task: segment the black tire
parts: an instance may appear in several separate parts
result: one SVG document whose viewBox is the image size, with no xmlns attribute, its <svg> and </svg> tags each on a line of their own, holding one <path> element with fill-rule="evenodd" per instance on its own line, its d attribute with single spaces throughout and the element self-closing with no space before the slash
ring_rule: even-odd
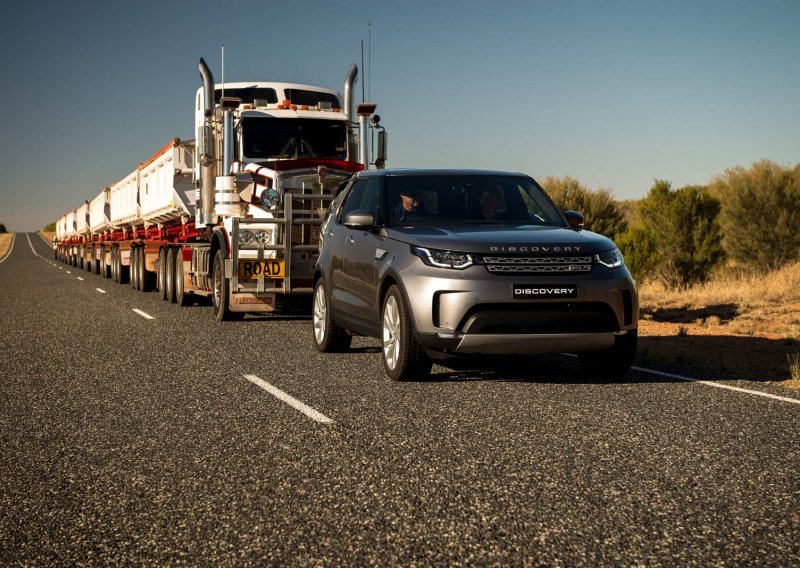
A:
<svg viewBox="0 0 800 568">
<path fill-rule="evenodd" d="M 130 276 L 129 283 L 131 287 L 135 290 L 139 290 L 138 281 L 138 247 L 133 247 L 130 252 L 130 259 L 129 268 Z"/>
<path fill-rule="evenodd" d="M 345 352 L 350 348 L 352 341 L 352 336 L 347 333 L 345 329 L 335 323 L 330 306 L 330 299 L 323 278 L 319 278 L 315 286 L 313 299 L 312 316 L 312 336 L 315 348 L 320 352 L 326 353 L 335 352 Z"/>
<path fill-rule="evenodd" d="M 155 286 L 155 274 L 147 270 L 147 259 L 145 247 L 143 246 L 140 248 L 139 267 L 140 282 L 139 280 L 140 291 L 145 292 L 149 292 L 153 290 Z"/>
<path fill-rule="evenodd" d="M 635 357 L 638 339 L 638 330 L 633 330 L 624 335 L 616 336 L 614 346 L 605 350 L 583 352 L 578 354 L 579 360 L 584 373 L 588 379 L 615 380 L 623 378 L 632 365 Z"/>
<path fill-rule="evenodd" d="M 185 288 L 183 255 L 181 247 L 176 247 L 174 257 L 174 280 L 175 302 L 178 306 L 183 307 L 187 306 L 190 302 L 190 294 L 186 292 Z"/>
<path fill-rule="evenodd" d="M 388 289 L 381 312 L 382 344 L 382 357 L 386 374 L 391 379 L 397 381 L 426 378 L 431 372 L 432 362 L 425 351 L 415 340 L 413 324 L 409 310 L 398 287 L 394 285 Z"/>
<path fill-rule="evenodd" d="M 107 277 L 106 259 L 105 245 L 101 245 L 95 253 L 99 252 L 100 259 L 95 261 L 95 275 L 102 275 L 103 279 Z"/>
<path fill-rule="evenodd" d="M 242 319 L 243 314 L 231 311 L 229 306 L 230 292 L 230 280 L 224 277 L 224 257 L 221 250 L 218 250 L 215 256 L 212 277 L 212 307 L 215 318 L 219 321 L 229 321 Z"/>
<path fill-rule="evenodd" d="M 112 245 L 111 254 L 111 263 L 112 281 L 119 284 L 119 259 L 118 261 L 119 254 L 118 247 Z"/>
<path fill-rule="evenodd" d="M 130 251 L 129 262 L 129 266 L 127 267 L 123 266 L 122 261 L 122 252 L 118 246 L 117 252 L 117 256 L 118 282 L 122 284 L 129 283 L 131 275 L 130 264 L 133 258 L 132 254 L 132 250 Z"/>
<path fill-rule="evenodd" d="M 174 272 L 175 260 L 175 250 L 173 247 L 169 247 L 166 251 L 165 257 L 166 261 L 165 268 L 165 299 L 170 303 L 175 303 L 175 276 Z"/>
<path fill-rule="evenodd" d="M 159 251 L 157 263 L 157 286 L 156 286 L 159 296 L 162 300 L 166 300 L 167 296 L 166 289 L 166 274 L 165 269 L 166 265 L 167 249 L 162 246 Z"/>
<path fill-rule="evenodd" d="M 85 252 L 89 254 L 86 261 L 84 264 L 84 269 L 88 272 L 93 272 L 94 268 L 94 255 L 95 247 L 91 246 L 85 249 Z"/>
</svg>

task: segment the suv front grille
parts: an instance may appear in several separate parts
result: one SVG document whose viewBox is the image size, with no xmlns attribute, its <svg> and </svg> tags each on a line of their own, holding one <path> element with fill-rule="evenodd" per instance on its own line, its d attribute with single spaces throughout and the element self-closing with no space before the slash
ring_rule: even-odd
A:
<svg viewBox="0 0 800 568">
<path fill-rule="evenodd" d="M 559 274 L 570 273 L 583 273 L 591 271 L 592 261 L 592 256 L 551 256 L 547 257 L 539 256 L 484 256 L 483 261 L 488 271 L 493 273 L 502 274 L 540 274 L 555 273 Z"/>
</svg>

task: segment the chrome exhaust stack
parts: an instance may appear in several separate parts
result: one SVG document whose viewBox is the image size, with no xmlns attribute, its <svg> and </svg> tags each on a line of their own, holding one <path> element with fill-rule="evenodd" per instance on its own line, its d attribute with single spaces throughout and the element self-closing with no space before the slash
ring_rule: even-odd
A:
<svg viewBox="0 0 800 568">
<path fill-rule="evenodd" d="M 358 67 L 354 62 L 350 67 L 347 74 L 344 86 L 344 93 L 343 110 L 348 122 L 347 128 L 348 132 L 348 146 L 347 151 L 348 159 L 352 161 L 356 161 L 358 156 L 359 148 L 359 143 L 354 133 L 353 128 L 356 121 L 354 100 L 355 94 L 354 88 L 358 78 Z"/>
<path fill-rule="evenodd" d="M 197 220 L 201 226 L 214 225 L 215 190 L 216 166 L 216 129 L 214 113 L 214 82 L 212 73 L 202 57 L 199 61 L 199 71 L 203 85 L 204 114 L 205 120 L 198 137 L 198 153 L 200 164 L 200 195 Z"/>
</svg>

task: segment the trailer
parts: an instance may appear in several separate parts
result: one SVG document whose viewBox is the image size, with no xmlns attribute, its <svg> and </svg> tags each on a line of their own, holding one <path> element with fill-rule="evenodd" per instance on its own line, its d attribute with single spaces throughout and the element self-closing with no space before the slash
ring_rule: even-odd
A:
<svg viewBox="0 0 800 568">
<path fill-rule="evenodd" d="M 359 72 L 353 63 L 345 81 L 344 98 L 332 89 L 293 83 L 262 82 L 217 84 L 202 58 L 198 66 L 202 82 L 194 101 L 196 140 L 174 139 L 90 201 L 65 215 L 57 224 L 57 258 L 143 292 L 156 291 L 162 299 L 182 306 L 201 298 L 210 298 L 217 320 L 239 319 L 246 313 L 270 312 L 296 298 L 311 299 L 313 267 L 318 255 L 321 222 L 337 188 L 356 172 L 374 165 L 381 168 L 386 160 L 386 134 L 371 102 L 354 105 L 354 86 Z M 377 135 L 377 150 L 372 161 L 367 142 Z"/>
</svg>

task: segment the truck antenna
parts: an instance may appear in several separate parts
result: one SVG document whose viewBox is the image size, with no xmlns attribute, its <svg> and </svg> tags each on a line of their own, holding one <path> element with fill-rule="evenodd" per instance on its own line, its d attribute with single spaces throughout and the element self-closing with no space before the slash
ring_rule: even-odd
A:
<svg viewBox="0 0 800 568">
<path fill-rule="evenodd" d="M 372 34 L 372 24 L 371 19 L 368 23 L 368 56 L 367 79 L 368 83 L 367 88 L 367 95 L 369 100 L 372 101 L 371 92 L 371 56 Z"/>
<path fill-rule="evenodd" d="M 361 68 L 364 69 L 364 43 L 362 38 L 361 43 Z M 362 103 L 365 102 L 365 81 L 362 81 Z"/>
</svg>

